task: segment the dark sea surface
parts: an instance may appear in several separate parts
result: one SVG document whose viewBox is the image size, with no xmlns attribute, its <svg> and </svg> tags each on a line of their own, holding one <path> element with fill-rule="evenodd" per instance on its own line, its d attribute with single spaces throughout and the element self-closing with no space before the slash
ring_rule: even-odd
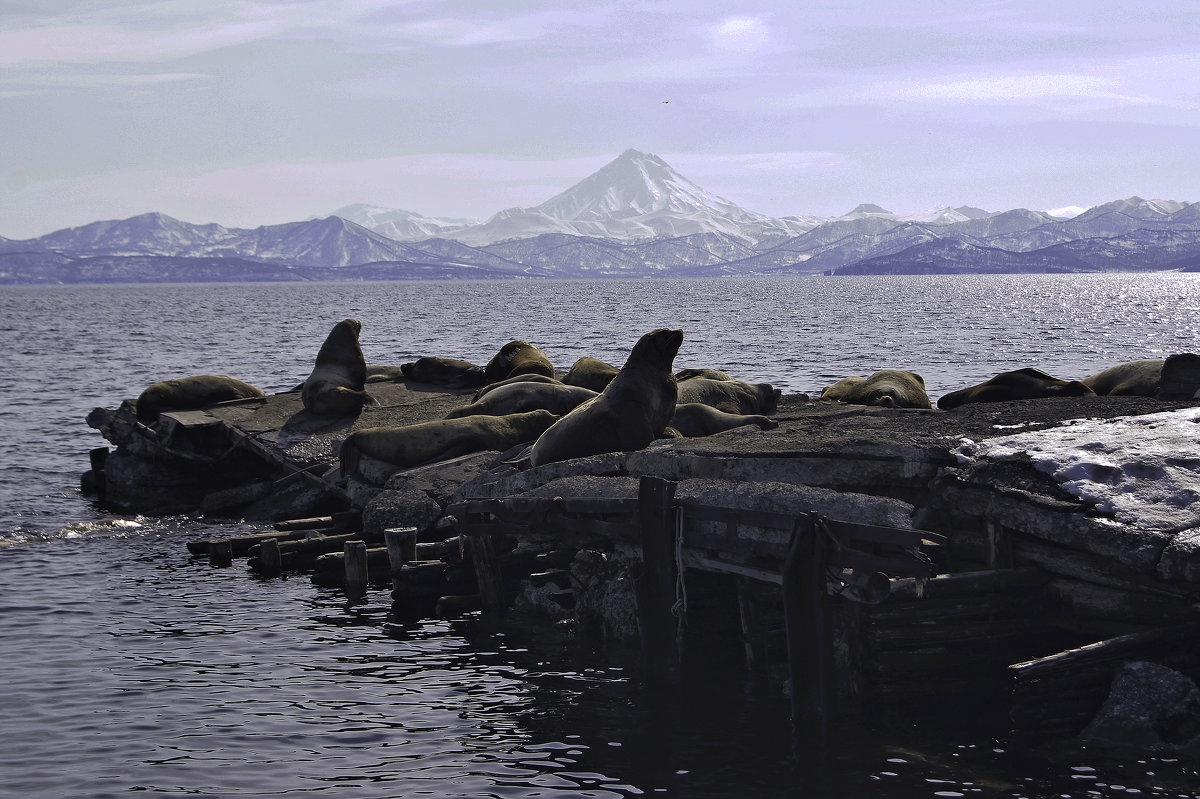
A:
<svg viewBox="0 0 1200 799">
<path fill-rule="evenodd" d="M 93 505 L 77 489 L 90 449 L 107 443 L 83 421 L 95 406 L 113 407 L 154 381 L 203 373 L 227 373 L 273 392 L 293 387 L 305 378 L 331 325 L 350 315 L 363 321 L 362 344 L 369 364 L 398 364 L 428 354 L 485 362 L 509 339 L 535 342 L 563 369 L 585 354 L 620 365 L 641 333 L 665 325 L 686 331 L 676 367 L 715 367 L 747 380 L 813 394 L 837 379 L 890 366 L 922 373 L 933 398 L 1015 367 L 1037 366 L 1060 377 L 1078 378 L 1123 361 L 1200 350 L 1200 274 L 1115 275 L 190 285 L 6 286 L 0 289 L 0 442 L 0 797 L 212 796 L 217 797 L 723 797 L 1200 796 L 1196 765 L 1160 760 L 1109 762 L 1082 752 L 1049 758 L 1009 748 L 1002 732 L 949 716 L 939 723 L 890 721 L 845 741 L 815 770 L 791 760 L 785 702 L 747 687 L 736 667 L 701 669 L 678 694 L 655 694 L 640 680 L 640 652 L 573 639 L 557 628 L 514 620 L 407 621 L 393 617 L 383 589 L 356 603 L 301 578 L 258 580 L 241 565 L 219 570 L 187 554 L 186 540 L 256 528 L 185 517 L 119 517 Z"/>
</svg>

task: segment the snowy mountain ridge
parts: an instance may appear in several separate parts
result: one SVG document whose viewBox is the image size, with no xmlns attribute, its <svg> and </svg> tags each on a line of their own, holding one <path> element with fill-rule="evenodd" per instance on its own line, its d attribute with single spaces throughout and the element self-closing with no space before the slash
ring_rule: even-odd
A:
<svg viewBox="0 0 1200 799">
<path fill-rule="evenodd" d="M 1130 197 L 1096 206 L 1074 216 L 1022 209 L 991 213 L 968 205 L 899 216 L 875 204 L 862 204 L 840 217 L 771 217 L 747 210 L 694 184 L 656 156 L 629 149 L 603 168 L 535 207 L 504 209 L 485 221 L 426 217 L 414 212 L 362 204 L 347 206 L 327 217 L 250 229 L 190 224 L 159 213 L 91 223 L 23 241 L 0 238 L 0 282 L 85 280 L 91 268 L 128 277 L 119 259 L 138 259 L 149 279 L 186 279 L 186 259 L 205 259 L 204 274 L 216 274 L 224 258 L 232 280 L 251 263 L 321 270 L 369 267 L 362 275 L 410 274 L 419 277 L 723 275 L 864 272 L 1076 271 L 1183 270 L 1200 263 L 1200 203 Z"/>
</svg>

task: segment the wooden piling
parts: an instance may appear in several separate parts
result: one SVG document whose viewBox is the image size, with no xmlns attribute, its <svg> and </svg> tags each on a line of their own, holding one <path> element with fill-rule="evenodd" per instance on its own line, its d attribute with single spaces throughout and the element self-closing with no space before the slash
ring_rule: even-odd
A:
<svg viewBox="0 0 1200 799">
<path fill-rule="evenodd" d="M 638 598 L 639 623 L 649 680 L 654 683 L 669 684 L 678 682 L 680 674 L 680 654 L 677 636 L 677 621 L 672 611 L 675 602 L 676 578 L 674 497 L 676 489 L 675 483 L 656 477 L 643 476 L 640 481 L 638 509 L 643 559 Z"/>
<path fill-rule="evenodd" d="M 209 550 L 210 564 L 215 567 L 227 567 L 232 565 L 233 552 L 232 543 L 227 537 L 210 541 Z"/>
<path fill-rule="evenodd" d="M 485 613 L 494 614 L 503 612 L 506 605 L 503 574 L 492 536 L 485 534 L 475 536 L 470 539 L 471 555 L 481 598 L 482 608 Z"/>
<path fill-rule="evenodd" d="M 345 541 L 344 548 L 346 579 L 346 593 L 357 594 L 365 593 L 368 582 L 367 548 L 365 542 L 359 540 Z"/>
<path fill-rule="evenodd" d="M 797 757 L 824 752 L 828 742 L 835 686 L 832 656 L 832 636 L 827 597 L 826 576 L 828 545 L 824 528 L 811 514 L 798 517 L 792 536 L 782 582 L 791 691 L 793 733 Z"/>
<path fill-rule="evenodd" d="M 393 573 L 399 570 L 406 563 L 417 560 L 417 527 L 403 527 L 384 529 L 384 537 L 388 552 L 390 566 Z"/>
<path fill-rule="evenodd" d="M 260 571 L 263 576 L 270 577 L 279 576 L 282 572 L 282 557 L 278 540 L 274 538 L 268 538 L 260 542 L 259 556 Z"/>
</svg>

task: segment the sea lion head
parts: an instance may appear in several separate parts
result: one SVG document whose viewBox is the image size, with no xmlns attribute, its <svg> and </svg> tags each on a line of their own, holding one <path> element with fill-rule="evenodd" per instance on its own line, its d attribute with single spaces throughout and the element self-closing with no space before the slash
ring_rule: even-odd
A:
<svg viewBox="0 0 1200 799">
<path fill-rule="evenodd" d="M 674 360 L 683 342 L 683 331 L 664 328 L 660 328 L 643 335 L 633 347 L 626 365 L 636 363 L 670 371 Z"/>
</svg>

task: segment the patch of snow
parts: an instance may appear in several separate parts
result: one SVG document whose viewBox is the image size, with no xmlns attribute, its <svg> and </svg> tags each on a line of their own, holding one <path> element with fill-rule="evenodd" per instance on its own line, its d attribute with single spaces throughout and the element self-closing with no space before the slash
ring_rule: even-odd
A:
<svg viewBox="0 0 1200 799">
<path fill-rule="evenodd" d="M 1200 525 L 1200 407 L 1153 414 L 1105 419 L 1075 419 L 1060 426 L 979 441 L 964 440 L 954 454 L 962 466 L 983 459 L 999 461 L 1027 455 L 1039 471 L 1049 475 L 1068 492 L 1122 523 L 1147 529 L 1175 532 Z"/>
</svg>

